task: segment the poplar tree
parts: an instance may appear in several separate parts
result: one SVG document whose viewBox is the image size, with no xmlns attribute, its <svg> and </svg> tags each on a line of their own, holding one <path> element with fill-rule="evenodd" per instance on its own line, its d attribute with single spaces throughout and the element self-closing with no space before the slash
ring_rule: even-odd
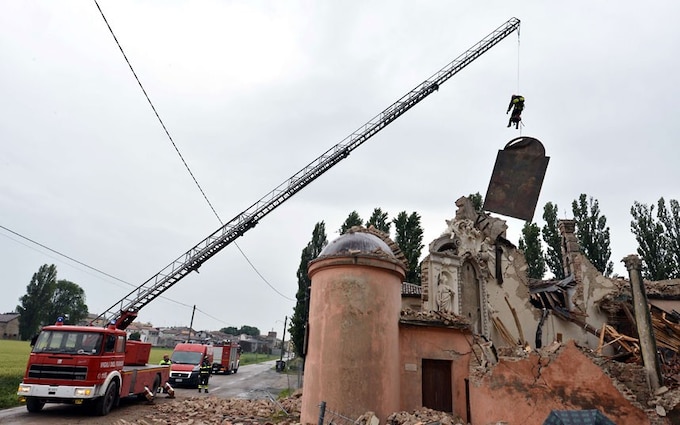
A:
<svg viewBox="0 0 680 425">
<path fill-rule="evenodd" d="M 543 240 L 546 244 L 546 250 L 544 256 L 547 267 L 552 272 L 556 279 L 565 279 L 561 244 L 562 242 L 558 227 L 558 206 L 549 202 L 544 205 L 543 219 L 545 223 L 541 231 Z"/>
<path fill-rule="evenodd" d="M 419 260 L 423 246 L 422 242 L 423 238 L 423 230 L 420 221 L 420 216 L 415 212 L 409 215 L 405 211 L 401 211 L 393 221 L 395 225 L 395 242 L 399 247 L 405 256 L 407 263 L 406 282 L 420 285 L 421 279 L 421 272 Z"/>
<path fill-rule="evenodd" d="M 636 201 L 631 208 L 631 214 L 633 218 L 631 222 L 631 230 L 638 243 L 637 251 L 643 262 L 642 274 L 645 279 L 654 280 L 672 279 L 680 277 L 680 208 L 677 200 L 670 200 L 670 212 L 666 207 L 663 196 L 657 203 L 658 210 L 655 218 L 654 205 L 642 204 Z"/>
<path fill-rule="evenodd" d="M 545 273 L 545 263 L 544 256 L 539 237 L 541 231 L 536 223 L 525 223 L 522 230 L 522 235 L 519 240 L 519 248 L 524 254 L 528 267 L 527 274 L 529 278 L 542 279 Z"/>
<path fill-rule="evenodd" d="M 376 229 L 381 231 L 389 235 L 391 226 L 391 222 L 389 220 L 387 212 L 383 212 L 380 208 L 376 207 L 373 211 L 372 215 L 366 222 L 366 227 L 374 226 Z"/>
<path fill-rule="evenodd" d="M 341 235 L 347 232 L 351 228 L 355 226 L 359 226 L 363 225 L 363 221 L 356 210 L 351 212 L 347 218 L 340 227 L 339 232 Z"/>
<path fill-rule="evenodd" d="M 572 201 L 572 209 L 576 225 L 576 234 L 581 250 L 595 268 L 605 276 L 610 276 L 613 270 L 613 263 L 609 260 L 611 255 L 610 240 L 610 230 L 606 223 L 606 216 L 600 215 L 599 202 L 591 196 L 588 199 L 586 194 L 581 194 L 578 200 Z"/>
</svg>

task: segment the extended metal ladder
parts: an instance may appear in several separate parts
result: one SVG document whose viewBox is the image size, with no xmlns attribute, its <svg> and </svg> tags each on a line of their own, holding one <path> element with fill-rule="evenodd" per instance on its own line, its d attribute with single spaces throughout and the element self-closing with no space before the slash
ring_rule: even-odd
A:
<svg viewBox="0 0 680 425">
<path fill-rule="evenodd" d="M 225 247 L 256 225 L 261 219 L 350 154 L 355 149 L 436 90 L 446 81 L 506 37 L 519 28 L 520 20 L 516 18 L 511 18 L 432 76 L 417 86 L 351 134 L 225 224 L 220 228 L 128 294 L 95 319 L 105 318 L 105 323 L 115 323 L 118 328 L 125 329 L 135 318 L 139 310 L 164 292 L 189 273 L 197 269 L 205 262 Z"/>
</svg>

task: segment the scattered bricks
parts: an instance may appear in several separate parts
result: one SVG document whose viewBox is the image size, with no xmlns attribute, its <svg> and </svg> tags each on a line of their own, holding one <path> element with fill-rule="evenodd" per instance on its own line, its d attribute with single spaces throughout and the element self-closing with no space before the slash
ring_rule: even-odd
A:
<svg viewBox="0 0 680 425">
<path fill-rule="evenodd" d="M 278 405 L 267 399 L 252 400 L 240 399 L 222 399 L 211 397 L 193 397 L 169 402 L 154 406 L 153 411 L 143 417 L 132 422 L 121 420 L 114 423 L 116 425 L 129 425 L 178 424 L 185 425 L 220 424 L 263 425 L 276 423 L 278 425 L 290 425 L 299 423 L 301 403 L 301 391 L 277 402 L 288 412 L 289 416 L 282 412 Z"/>
<path fill-rule="evenodd" d="M 429 423 L 438 422 L 442 425 L 464 425 L 465 422 L 449 413 L 441 412 L 426 408 L 422 408 L 411 412 L 397 412 L 390 415 L 387 419 L 386 423 L 389 425 L 406 425 L 427 424 Z"/>
<path fill-rule="evenodd" d="M 656 413 L 660 416 L 665 417 L 666 415 L 666 411 L 664 407 L 660 405 L 657 405 L 656 408 Z"/>
<path fill-rule="evenodd" d="M 356 425 L 379 425 L 379 420 L 375 414 L 374 412 L 366 412 L 358 418 L 355 422 Z"/>
</svg>

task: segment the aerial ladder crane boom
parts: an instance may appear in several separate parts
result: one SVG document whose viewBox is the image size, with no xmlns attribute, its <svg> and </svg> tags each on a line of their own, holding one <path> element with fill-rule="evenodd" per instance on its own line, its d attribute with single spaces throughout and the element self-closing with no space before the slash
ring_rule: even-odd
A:
<svg viewBox="0 0 680 425">
<path fill-rule="evenodd" d="M 351 152 L 440 87 L 445 82 L 480 56 L 519 28 L 520 20 L 516 18 L 511 18 L 432 76 L 417 86 L 337 144 L 331 148 L 224 225 L 128 294 L 95 319 L 105 318 L 105 323 L 115 323 L 117 328 L 124 329 L 135 319 L 139 310 L 167 290 L 184 277 L 197 269 L 209 259 L 257 224 L 260 220 L 313 181 L 349 155 Z"/>
</svg>

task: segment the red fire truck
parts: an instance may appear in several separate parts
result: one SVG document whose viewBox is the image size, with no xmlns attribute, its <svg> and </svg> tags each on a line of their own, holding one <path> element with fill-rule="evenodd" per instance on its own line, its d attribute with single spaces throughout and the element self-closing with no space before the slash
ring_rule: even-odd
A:
<svg viewBox="0 0 680 425">
<path fill-rule="evenodd" d="M 39 412 L 46 403 L 68 403 L 89 406 L 95 414 L 104 416 L 124 397 L 134 396 L 151 401 L 161 385 L 167 385 L 169 374 L 169 366 L 147 365 L 151 344 L 127 340 L 125 331 L 116 327 L 115 322 L 106 327 L 64 325 L 61 319 L 54 325 L 43 327 L 35 342 L 29 359 L 24 378 L 18 389 L 20 400 L 25 402 L 29 412 Z M 168 386 L 168 393 L 171 397 L 174 391 Z"/>
<path fill-rule="evenodd" d="M 228 340 L 221 343 L 215 344 L 213 348 L 213 354 L 214 358 L 212 366 L 212 371 L 214 374 L 223 373 L 228 374 L 237 373 L 239 367 L 241 348 L 237 342 Z"/>
</svg>

